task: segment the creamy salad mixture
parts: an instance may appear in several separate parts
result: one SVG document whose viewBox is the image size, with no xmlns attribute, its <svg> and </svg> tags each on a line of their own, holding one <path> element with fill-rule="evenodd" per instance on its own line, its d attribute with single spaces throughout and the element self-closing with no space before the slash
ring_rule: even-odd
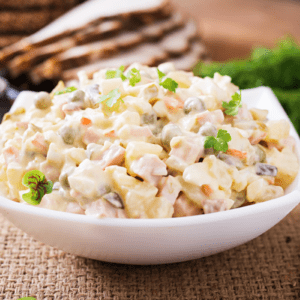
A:
<svg viewBox="0 0 300 300">
<path fill-rule="evenodd" d="M 0 194 L 15 201 L 33 204 L 50 209 L 98 217 L 129 218 L 167 218 L 197 215 L 227 210 L 284 196 L 284 190 L 295 178 L 299 169 L 298 161 L 294 152 L 295 142 L 289 134 L 290 125 L 286 120 L 271 121 L 267 119 L 268 110 L 248 109 L 238 91 L 238 87 L 231 83 L 231 78 L 216 73 L 214 78 L 199 78 L 188 72 L 176 70 L 171 63 L 164 63 L 155 68 L 134 63 L 125 72 L 123 68 L 100 70 L 90 80 L 84 72 L 79 73 L 80 86 L 66 88 L 61 81 L 51 94 L 44 92 L 37 93 L 30 109 L 20 107 L 13 112 L 6 114 L 0 127 Z"/>
</svg>

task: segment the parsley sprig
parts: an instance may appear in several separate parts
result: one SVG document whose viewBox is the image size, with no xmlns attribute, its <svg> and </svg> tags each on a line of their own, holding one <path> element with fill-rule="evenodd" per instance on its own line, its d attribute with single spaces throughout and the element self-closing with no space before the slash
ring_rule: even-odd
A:
<svg viewBox="0 0 300 300">
<path fill-rule="evenodd" d="M 54 95 L 59 95 L 67 93 L 70 93 L 77 90 L 77 88 L 73 86 L 69 87 L 68 87 L 60 91 L 55 92 Z"/>
<path fill-rule="evenodd" d="M 125 69 L 124 65 L 122 65 L 116 70 L 107 70 L 106 73 L 106 79 L 119 78 L 121 78 L 123 81 L 127 79 L 127 78 L 123 73 Z"/>
<path fill-rule="evenodd" d="M 116 110 L 121 102 L 124 102 L 122 98 L 121 100 L 121 94 L 118 88 L 116 88 L 108 93 L 107 95 L 103 95 L 98 98 L 100 99 L 99 103 L 101 103 L 103 102 L 105 106 L 108 110 Z"/>
<path fill-rule="evenodd" d="M 159 79 L 159 85 L 167 89 L 172 92 L 175 92 L 177 87 L 178 87 L 178 83 L 177 82 L 170 78 L 165 78 L 163 81 L 163 79 L 166 75 L 157 68 L 158 75 Z"/>
<path fill-rule="evenodd" d="M 124 81 L 127 79 L 129 80 L 129 84 L 132 86 L 134 86 L 139 82 L 141 81 L 141 77 L 139 69 L 133 68 L 128 72 L 127 77 L 124 74 L 125 67 L 122 65 L 116 70 L 107 70 L 106 73 L 106 79 L 119 78 L 121 78 L 123 82 Z"/>
<path fill-rule="evenodd" d="M 232 100 L 228 103 L 224 101 L 222 103 L 223 108 L 225 108 L 225 113 L 228 115 L 234 116 L 238 114 L 238 110 L 241 106 L 242 108 L 241 99 L 241 90 L 240 93 L 236 92 L 232 97 Z"/>
<path fill-rule="evenodd" d="M 226 152 L 228 149 L 228 142 L 231 141 L 231 137 L 229 133 L 226 130 L 220 129 L 217 134 L 217 137 L 210 136 L 206 137 L 204 144 L 204 147 L 207 148 L 213 148 L 215 149 L 213 150 Z"/>
<path fill-rule="evenodd" d="M 53 182 L 51 181 L 47 181 L 44 174 L 41 171 L 37 170 L 33 170 L 28 172 L 24 175 L 22 180 L 22 184 L 30 189 L 30 191 L 29 192 L 22 195 L 23 200 L 30 204 L 34 205 L 38 205 L 41 201 L 43 197 L 45 194 L 49 194 L 52 192 L 53 186 Z"/>
<path fill-rule="evenodd" d="M 128 72 L 127 77 L 129 80 L 129 82 L 131 86 L 135 86 L 136 84 L 137 83 L 141 81 L 141 77 L 140 72 L 138 69 L 134 68 L 133 68 Z"/>
</svg>

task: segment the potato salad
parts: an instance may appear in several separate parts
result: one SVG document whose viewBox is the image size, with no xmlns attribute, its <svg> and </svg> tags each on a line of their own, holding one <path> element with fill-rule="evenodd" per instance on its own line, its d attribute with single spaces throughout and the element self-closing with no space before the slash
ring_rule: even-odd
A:
<svg viewBox="0 0 300 300">
<path fill-rule="evenodd" d="M 51 93 L 41 92 L 35 94 L 31 108 L 20 107 L 5 115 L 0 126 L 0 194 L 14 201 L 54 210 L 87 215 L 99 218 L 166 218 L 190 216 L 218 212 L 273 199 L 284 195 L 284 190 L 295 178 L 299 169 L 295 148 L 295 140 L 289 135 L 290 125 L 286 120 L 268 120 L 268 110 L 248 109 L 237 86 L 231 83 L 231 78 L 215 73 L 214 78 L 193 76 L 192 72 L 177 71 L 172 63 L 165 63 L 153 68 L 136 63 L 126 68 L 100 70 L 89 79 L 85 72 L 79 72 L 79 84 L 67 87 L 61 81 Z"/>
</svg>

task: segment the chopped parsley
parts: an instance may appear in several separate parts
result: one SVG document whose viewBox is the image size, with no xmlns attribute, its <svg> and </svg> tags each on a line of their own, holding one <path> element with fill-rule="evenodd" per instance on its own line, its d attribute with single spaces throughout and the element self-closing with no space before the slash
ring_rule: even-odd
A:
<svg viewBox="0 0 300 300">
<path fill-rule="evenodd" d="M 231 137 L 229 133 L 226 130 L 220 129 L 217 134 L 217 137 L 210 136 L 206 137 L 204 145 L 205 148 L 213 148 L 215 149 L 213 150 L 226 152 L 228 149 L 228 142 L 231 141 Z"/>
<path fill-rule="evenodd" d="M 178 83 L 172 79 L 170 78 L 165 78 L 163 81 L 163 79 L 166 75 L 157 68 L 158 75 L 159 79 L 159 85 L 167 89 L 172 92 L 175 92 L 177 87 L 178 87 Z"/>
<path fill-rule="evenodd" d="M 59 95 L 67 93 L 70 93 L 77 90 L 77 88 L 73 86 L 69 87 L 68 87 L 60 91 L 55 92 L 54 95 Z"/>
<path fill-rule="evenodd" d="M 239 107 L 242 107 L 241 100 L 241 92 L 239 93 L 236 92 L 232 97 L 232 100 L 228 103 L 224 101 L 222 103 L 223 108 L 225 108 L 225 113 L 228 115 L 234 116 L 238 114 L 238 111 Z"/>
<path fill-rule="evenodd" d="M 51 193 L 53 188 L 53 184 L 52 181 L 47 181 L 44 174 L 41 171 L 37 170 L 33 170 L 28 172 L 24 175 L 22 180 L 22 184 L 30 189 L 30 191 L 29 192 L 22 195 L 23 200 L 30 204 L 34 205 L 38 205 L 41 201 L 44 195 L 46 194 L 50 194 Z"/>
<path fill-rule="evenodd" d="M 102 103 L 103 102 L 106 107 L 110 110 L 114 110 L 119 106 L 120 102 L 124 102 L 121 98 L 121 93 L 120 93 L 118 88 L 116 88 L 108 93 L 107 95 L 103 95 L 99 97 L 100 101 L 98 102 Z"/>
<path fill-rule="evenodd" d="M 132 68 L 128 73 L 127 77 L 129 80 L 129 82 L 131 86 L 135 86 L 137 83 L 141 81 L 141 77 L 140 72 L 138 69 L 134 68 Z"/>
<path fill-rule="evenodd" d="M 128 72 L 127 77 L 124 74 L 125 67 L 122 65 L 116 70 L 107 70 L 106 73 L 106 79 L 119 78 L 121 78 L 123 82 L 124 81 L 129 78 L 129 82 L 131 86 L 135 86 L 136 84 L 137 83 L 141 81 L 141 78 L 140 71 L 135 68 L 133 68 Z"/>
<path fill-rule="evenodd" d="M 127 79 L 127 78 L 123 73 L 125 69 L 126 68 L 122 65 L 116 70 L 107 70 L 106 73 L 106 79 L 119 78 L 123 79 L 121 80 L 123 81 Z"/>
</svg>

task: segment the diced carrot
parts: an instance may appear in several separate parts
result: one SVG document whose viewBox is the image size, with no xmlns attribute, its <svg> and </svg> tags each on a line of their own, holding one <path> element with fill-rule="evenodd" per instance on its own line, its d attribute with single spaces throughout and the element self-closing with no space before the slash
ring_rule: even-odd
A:
<svg viewBox="0 0 300 300">
<path fill-rule="evenodd" d="M 104 136 L 107 137 L 116 137 L 115 130 L 111 130 L 111 131 L 105 133 Z"/>
<path fill-rule="evenodd" d="M 90 119 L 83 117 L 82 116 L 81 123 L 83 125 L 91 125 L 92 121 Z"/>
<path fill-rule="evenodd" d="M 239 150 L 235 149 L 229 149 L 225 152 L 229 155 L 231 155 L 240 159 L 244 159 L 247 158 L 247 152 L 243 152 Z"/>
<path fill-rule="evenodd" d="M 201 187 L 201 190 L 204 195 L 208 197 L 213 193 L 213 189 L 207 184 L 203 184 Z"/>
</svg>

